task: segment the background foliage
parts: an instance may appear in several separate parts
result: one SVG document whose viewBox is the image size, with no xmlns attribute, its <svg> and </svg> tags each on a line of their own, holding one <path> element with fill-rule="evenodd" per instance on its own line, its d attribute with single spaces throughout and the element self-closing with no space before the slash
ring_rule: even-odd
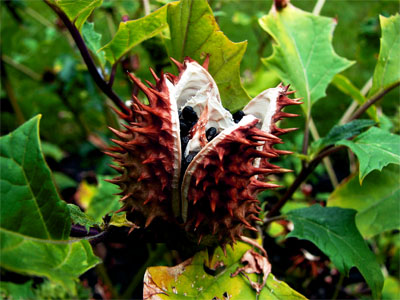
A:
<svg viewBox="0 0 400 300">
<path fill-rule="evenodd" d="M 211 53 L 210 70 L 220 88 L 224 105 L 232 111 L 240 109 L 250 98 L 282 81 L 291 84 L 306 104 L 289 110 L 302 116 L 283 123 L 283 127 L 298 127 L 302 130 L 286 135 L 284 148 L 296 153 L 277 163 L 296 172 L 278 178 L 286 186 L 291 185 L 304 163 L 314 158 L 326 146 L 345 145 L 354 152 L 343 150 L 330 156 L 334 173 L 340 183 L 336 188 L 322 163 L 280 211 L 288 217 L 264 226 L 264 242 L 275 276 L 309 298 L 361 298 L 378 297 L 383 286 L 383 299 L 400 298 L 399 266 L 399 170 L 400 154 L 399 89 L 394 89 L 375 105 L 359 120 L 344 125 L 338 121 L 352 102 L 362 103 L 399 81 L 399 42 L 400 21 L 397 1 L 327 1 L 320 14 L 325 17 L 313 16 L 314 1 L 291 1 L 299 10 L 292 8 L 277 16 L 269 13 L 272 1 L 187 0 L 163 6 L 171 1 L 82 1 L 52 0 L 75 24 L 80 31 L 102 77 L 106 79 L 115 71 L 113 89 L 124 100 L 136 91 L 127 78 L 126 71 L 134 72 L 139 78 L 151 80 L 148 68 L 175 72 L 169 61 L 169 55 L 179 60 L 188 55 L 201 61 L 206 53 Z M 106 126 L 117 127 L 118 121 L 109 107 L 112 103 L 97 88 L 64 24 L 44 1 L 12 1 L 1 2 L 1 109 L 0 118 L 1 146 L 1 276 L 0 295 L 15 299 L 46 298 L 141 298 L 144 271 L 151 266 L 174 266 L 187 258 L 161 244 L 152 243 L 139 234 L 127 235 L 129 223 L 121 216 L 111 219 L 110 214 L 120 208 L 115 187 L 103 180 L 115 174 L 108 166 L 111 160 L 102 153 L 111 135 Z M 301 153 L 305 120 L 312 118 L 318 131 L 307 153 Z M 264 193 L 261 198 L 266 213 L 283 194 L 284 190 Z M 89 233 L 96 235 L 107 227 L 107 238 L 92 248 L 86 239 L 77 239 Z M 247 246 L 238 245 L 233 254 L 236 264 Z M 281 296 L 295 292 L 283 284 L 277 286 Z M 82 228 L 81 235 L 69 236 L 71 224 L 73 228 Z M 372 89 L 362 94 L 362 87 L 372 78 Z M 271 274 L 266 285 L 271 292 L 275 278 Z M 161 274 L 165 269 L 149 268 L 150 274 Z M 199 252 L 194 259 L 204 259 L 207 254 Z M 195 262 L 189 272 L 199 273 Z M 251 293 L 251 289 L 242 289 L 243 293 Z"/>
</svg>

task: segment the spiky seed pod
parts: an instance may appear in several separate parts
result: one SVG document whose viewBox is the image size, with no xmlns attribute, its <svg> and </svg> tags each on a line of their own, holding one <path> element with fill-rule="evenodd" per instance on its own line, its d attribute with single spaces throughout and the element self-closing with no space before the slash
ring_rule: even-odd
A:
<svg viewBox="0 0 400 300">
<path fill-rule="evenodd" d="M 147 87 L 134 76 L 130 75 L 135 84 L 145 93 L 149 101 L 147 106 L 133 96 L 133 105 L 129 108 L 130 114 L 117 113 L 128 123 L 123 131 L 112 130 L 120 140 L 113 140 L 119 147 L 113 147 L 111 155 L 120 166 L 115 168 L 123 174 L 111 181 L 121 186 L 125 210 L 134 210 L 144 216 L 146 227 L 157 216 L 173 222 L 173 213 L 182 217 L 185 229 L 200 242 L 203 237 L 207 244 L 218 242 L 221 245 L 234 242 L 242 233 L 245 228 L 255 230 L 253 225 L 260 210 L 256 196 L 259 191 L 279 186 L 265 181 L 268 175 L 290 171 L 272 164 L 267 160 L 289 152 L 273 149 L 274 144 L 282 143 L 278 136 L 294 129 L 279 129 L 275 123 L 285 117 L 291 117 L 295 115 L 282 112 L 282 108 L 288 105 L 301 104 L 297 99 L 288 99 L 288 88 L 282 85 L 265 91 L 252 100 L 239 114 L 232 115 L 222 106 L 217 85 L 207 70 L 208 57 L 202 67 L 191 58 L 186 58 L 183 64 L 173 60 L 178 67 L 179 75 L 165 74 L 159 78 L 152 72 L 157 84 Z"/>
</svg>

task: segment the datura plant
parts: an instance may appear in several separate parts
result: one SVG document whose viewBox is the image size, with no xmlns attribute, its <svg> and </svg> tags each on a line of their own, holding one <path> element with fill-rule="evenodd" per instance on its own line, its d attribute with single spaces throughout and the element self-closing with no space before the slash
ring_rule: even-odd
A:
<svg viewBox="0 0 400 300">
<path fill-rule="evenodd" d="M 110 148 L 107 154 L 113 157 L 118 166 L 113 166 L 121 175 L 110 181 L 120 186 L 123 204 L 122 210 L 127 212 L 127 218 L 138 226 L 148 226 L 156 218 L 161 218 L 169 222 L 181 223 L 185 230 L 199 242 L 209 245 L 217 243 L 221 245 L 232 244 L 240 237 L 245 229 L 255 230 L 254 221 L 260 220 L 258 216 L 260 209 L 257 194 L 262 190 L 280 187 L 276 184 L 268 181 L 268 175 L 291 171 L 272 164 L 269 160 L 291 152 L 274 149 L 274 145 L 281 143 L 280 135 L 295 130 L 295 128 L 281 129 L 277 127 L 277 122 L 283 118 L 297 115 L 281 111 L 285 106 L 300 104 L 299 99 L 288 99 L 289 87 L 281 84 L 276 87 L 265 90 L 247 104 L 242 111 L 232 114 L 223 107 L 217 85 L 207 70 L 209 57 L 207 57 L 202 65 L 188 57 L 181 63 L 173 59 L 180 73 L 176 76 L 168 73 L 159 77 L 151 70 L 155 83 L 147 82 L 148 87 L 132 74 L 128 74 L 131 79 L 147 97 L 148 105 L 133 96 L 125 112 L 116 112 L 125 122 L 125 130 L 110 129 L 119 139 L 111 140 L 118 146 Z"/>
</svg>

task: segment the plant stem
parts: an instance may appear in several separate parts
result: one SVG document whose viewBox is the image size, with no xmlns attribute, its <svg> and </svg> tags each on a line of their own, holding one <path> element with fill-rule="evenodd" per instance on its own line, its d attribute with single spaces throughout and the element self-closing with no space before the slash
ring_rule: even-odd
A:
<svg viewBox="0 0 400 300">
<path fill-rule="evenodd" d="M 307 166 L 303 167 L 301 171 L 292 184 L 275 206 L 271 209 L 267 215 L 268 218 L 270 218 L 277 215 L 283 206 L 291 197 L 304 180 L 309 176 L 322 160 L 323 158 L 344 148 L 344 146 L 340 146 L 334 147 L 330 146 L 323 149 L 316 158 L 313 159 Z"/>
<path fill-rule="evenodd" d="M 144 9 L 144 12 L 146 16 L 150 14 L 151 11 L 150 8 L 149 0 L 142 0 Z"/>
<path fill-rule="evenodd" d="M 124 104 L 122 100 L 120 99 L 106 82 L 100 74 L 89 52 L 79 31 L 73 23 L 69 19 L 65 13 L 57 6 L 49 2 L 49 0 L 44 0 L 47 5 L 57 14 L 67 28 L 76 44 L 86 65 L 91 76 L 97 85 L 105 95 L 107 95 L 119 109 L 126 113 L 128 112 L 128 108 Z"/>
<path fill-rule="evenodd" d="M 371 106 L 382 98 L 389 92 L 395 88 L 399 86 L 400 86 L 400 82 L 396 82 L 396 83 L 391 86 L 390 86 L 384 90 L 383 90 L 365 102 L 350 118 L 349 121 L 351 121 L 358 118 Z"/>
<path fill-rule="evenodd" d="M 331 299 L 333 300 L 337 299 L 338 296 L 341 288 L 342 287 L 345 276 L 343 273 L 340 273 L 340 275 L 339 280 L 337 284 L 333 295 Z"/>
<path fill-rule="evenodd" d="M 96 272 L 98 275 L 103 281 L 105 285 L 109 288 L 111 295 L 111 299 L 120 299 L 120 297 L 117 292 L 114 288 L 111 280 L 107 273 L 104 263 L 100 263 L 102 264 L 98 264 L 95 268 Z"/>
<path fill-rule="evenodd" d="M 315 15 L 319 15 L 325 3 L 325 0 L 318 0 L 312 12 Z"/>
<path fill-rule="evenodd" d="M 325 157 L 323 160 L 326 170 L 330 179 L 331 183 L 334 188 L 336 188 L 338 184 L 338 180 L 336 176 L 335 172 L 333 168 L 332 163 L 329 157 Z M 318 131 L 312 118 L 310 120 L 309 128 L 310 126 L 311 136 L 312 134 L 314 140 L 316 140 L 320 139 L 320 137 Z"/>
<path fill-rule="evenodd" d="M 0 60 L 1 68 L 1 81 L 4 88 L 16 115 L 17 123 L 20 125 L 24 123 L 25 119 L 16 97 L 13 89 L 9 79 L 7 75 L 6 69 L 3 62 L 3 56 L 1 56 L 1 62 Z"/>
<path fill-rule="evenodd" d="M 2 57 L 2 61 L 6 63 L 22 73 L 26 75 L 32 79 L 36 81 L 40 81 L 42 76 L 31 69 L 24 65 L 18 63 L 8 56 L 3 54 Z"/>
<path fill-rule="evenodd" d="M 302 150 L 302 154 L 307 155 L 309 140 L 309 135 L 311 116 L 309 115 L 306 116 L 305 125 L 303 141 Z"/>
<path fill-rule="evenodd" d="M 346 111 L 343 115 L 339 122 L 340 125 L 347 123 L 349 119 L 359 105 L 357 101 L 355 100 L 353 100 L 353 101 Z M 361 90 L 360 92 L 364 97 L 366 94 L 372 86 L 372 76 L 365 84 Z"/>
<path fill-rule="evenodd" d="M 142 282 L 143 278 L 144 275 L 147 268 L 156 264 L 156 263 L 162 255 L 166 252 L 166 248 L 165 245 L 161 244 L 162 245 L 157 245 L 157 249 L 153 251 L 149 248 L 149 256 L 147 260 L 142 266 L 133 278 L 129 285 L 121 296 L 120 298 L 123 299 L 132 299 L 132 294 L 135 290 L 138 285 Z"/>
</svg>

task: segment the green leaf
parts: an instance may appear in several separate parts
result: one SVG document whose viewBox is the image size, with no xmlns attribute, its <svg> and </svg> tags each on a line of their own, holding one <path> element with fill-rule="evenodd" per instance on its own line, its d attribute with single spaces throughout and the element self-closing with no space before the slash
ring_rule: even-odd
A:
<svg viewBox="0 0 400 300">
<path fill-rule="evenodd" d="M 184 57 L 188 56 L 200 62 L 204 59 L 207 54 L 210 54 L 209 71 L 218 85 L 224 107 L 232 111 L 235 111 L 243 107 L 250 99 L 243 87 L 240 80 L 240 63 L 247 47 L 247 42 L 234 43 L 227 38 L 220 29 L 206 0 L 182 0 L 176 5 L 170 5 L 168 8 L 168 22 L 170 30 L 171 41 L 169 49 L 169 55 L 179 61 L 183 61 Z"/>
<path fill-rule="evenodd" d="M 269 57 L 262 60 L 266 65 L 277 72 L 282 81 L 286 84 L 290 83 L 293 89 L 297 91 L 296 95 L 303 98 L 304 103 L 302 106 L 307 115 L 311 110 L 312 105 L 318 100 L 326 95 L 325 91 L 335 74 L 339 73 L 353 64 L 350 61 L 337 55 L 332 46 L 332 36 L 336 21 L 330 18 L 317 16 L 299 9 L 289 3 L 286 7 L 278 11 L 273 7 L 268 15 L 262 17 L 259 21 L 261 27 L 270 34 L 276 42 L 273 46 L 273 54 Z"/>
<path fill-rule="evenodd" d="M 375 124 L 375 122 L 371 120 L 354 120 L 350 122 L 343 125 L 336 125 L 330 130 L 326 136 L 314 142 L 311 146 L 312 152 L 317 152 L 323 148 L 327 146 L 333 145 L 341 140 L 345 140 L 361 133 L 362 130 Z"/>
<path fill-rule="evenodd" d="M 352 82 L 346 77 L 344 75 L 338 74 L 333 77 L 332 84 L 334 85 L 341 91 L 345 94 L 349 96 L 359 104 L 363 104 L 367 99 L 363 96 L 358 88 L 354 86 Z M 376 111 L 376 107 L 374 105 L 369 108 L 368 108 L 367 112 L 370 117 L 378 123 L 378 119 Z"/>
<path fill-rule="evenodd" d="M 57 187 L 61 191 L 68 188 L 76 188 L 77 184 L 77 182 L 63 173 L 59 172 L 53 172 L 53 177 Z"/>
<path fill-rule="evenodd" d="M 14 300 L 18 300 L 35 299 L 35 296 L 31 288 L 33 281 L 34 280 L 30 280 L 22 284 L 18 284 L 11 282 L 6 282 L 0 281 L 0 299 L 7 298 L 5 299 Z"/>
<path fill-rule="evenodd" d="M 70 221 L 69 212 L 66 203 L 60 199 L 54 186 L 49 168 L 46 164 L 40 147 L 39 134 L 39 121 L 41 117 L 40 115 L 33 118 L 25 123 L 13 132 L 0 138 L 0 169 L 2 170 L 0 184 L 0 201 L 1 205 L 0 216 L 0 227 L 24 235 L 39 238 L 57 240 L 67 239 L 70 231 Z"/>
<path fill-rule="evenodd" d="M 61 284 L 71 290 L 75 290 L 75 280 L 86 271 L 99 263 L 99 259 L 93 254 L 91 246 L 87 240 L 82 240 L 60 241 L 40 239 L 28 236 L 2 228 L 0 228 L 0 237 L 2 242 L 0 248 L 0 266 L 14 272 L 31 275 L 40 276 L 44 276 Z"/>
<path fill-rule="evenodd" d="M 104 51 L 100 50 L 101 46 L 101 39 L 102 35 L 96 32 L 94 28 L 94 23 L 87 22 L 83 24 L 82 31 L 82 35 L 87 46 L 98 59 L 101 65 L 104 66 L 105 64 L 105 56 Z"/>
<path fill-rule="evenodd" d="M 399 177 L 400 171 L 400 167 L 392 164 L 386 167 L 380 172 L 374 171 L 366 178 L 361 186 L 357 177 L 353 175 L 347 180 L 336 188 L 328 200 L 328 206 L 338 206 L 344 208 L 352 208 L 358 211 L 356 217 L 356 224 L 362 235 L 367 238 L 372 237 L 382 232 L 393 229 L 400 229 L 400 182 Z"/>
<path fill-rule="evenodd" d="M 380 21 L 382 33 L 380 51 L 377 64 L 374 71 L 372 87 L 369 92 L 369 97 L 373 96 L 386 89 L 400 82 L 400 41 L 400 15 L 396 14 L 395 16 L 388 17 L 380 16 Z"/>
<path fill-rule="evenodd" d="M 56 145 L 46 142 L 42 142 L 41 141 L 42 151 L 45 157 L 49 157 L 53 158 L 56 162 L 59 162 L 65 157 L 65 153 Z"/>
<path fill-rule="evenodd" d="M 387 276 L 389 277 L 385 278 L 384 285 L 382 293 L 382 299 L 384 300 L 399 299 L 400 297 L 400 282 L 398 278 L 391 276 Z"/>
<path fill-rule="evenodd" d="M 79 206 L 72 204 L 68 204 L 68 206 L 73 224 L 78 224 L 84 226 L 88 233 L 91 226 L 92 227 L 96 225 L 100 225 L 100 223 L 95 221 L 94 219 L 83 212 L 81 210 Z"/>
<path fill-rule="evenodd" d="M 103 0 L 51 0 L 51 2 L 55 4 L 64 11 L 64 12 L 68 17 L 75 25 L 80 31 L 86 20 L 90 15 L 95 8 L 101 6 Z"/>
<path fill-rule="evenodd" d="M 356 211 L 351 209 L 346 209 L 335 207 L 324 207 L 317 204 L 310 207 L 291 211 L 287 214 L 288 219 L 294 223 L 294 230 L 286 237 L 294 237 L 311 241 L 325 253 L 332 261 L 339 271 L 347 274 L 353 266 L 357 267 L 370 287 L 374 298 L 379 298 L 383 285 L 383 276 L 374 254 L 369 249 L 359 232 L 355 224 L 355 217 Z"/>
<path fill-rule="evenodd" d="M 239 241 L 234 247 L 234 251 L 228 246 L 227 253 L 225 257 L 221 248 L 217 248 L 210 263 L 207 251 L 198 252 L 195 256 L 177 266 L 171 267 L 151 267 L 147 269 L 145 276 L 145 282 L 144 293 L 147 289 L 150 291 L 157 291 L 157 299 L 256 299 L 256 293 L 250 285 L 248 279 L 241 275 L 231 277 L 231 274 L 235 272 L 238 268 L 244 266 L 239 262 L 245 252 L 252 248 L 248 245 Z M 285 283 L 276 279 L 272 274 L 269 274 L 266 286 L 262 289 L 260 294 L 257 299 L 305 299 L 305 297 L 293 290 Z M 225 266 L 214 276 L 206 273 L 204 265 L 212 266 L 221 265 Z M 257 280 L 256 274 L 248 274 L 249 278 L 253 281 Z"/>
<path fill-rule="evenodd" d="M 112 64 L 113 64 L 134 47 L 144 41 L 158 34 L 167 27 L 167 6 L 164 6 L 148 15 L 139 19 L 120 23 L 118 30 L 111 41 L 100 50 L 104 50 L 106 59 Z"/>
<path fill-rule="evenodd" d="M 11 133 L 0 138 L 1 195 L 0 248 L 0 266 L 11 271 L 28 275 L 45 276 L 64 285 L 70 290 L 74 290 L 76 278 L 84 272 L 98 263 L 98 258 L 94 256 L 90 244 L 85 240 L 68 241 L 71 223 L 68 207 L 59 197 L 53 184 L 50 171 L 46 164 L 40 147 L 39 136 L 39 125 L 40 115 L 28 121 Z"/>
<path fill-rule="evenodd" d="M 80 197 L 78 201 L 81 207 L 85 208 L 85 213 L 92 218 L 97 222 L 102 222 L 102 218 L 109 213 L 115 212 L 121 207 L 121 203 L 119 201 L 120 197 L 115 194 L 120 192 L 119 188 L 114 184 L 104 181 L 107 179 L 111 179 L 113 176 L 97 176 L 98 185 L 90 185 L 86 182 L 82 182 L 79 188 L 79 193 Z"/>
<path fill-rule="evenodd" d="M 386 131 L 376 127 L 371 127 L 369 130 L 361 134 L 353 140 L 342 140 L 336 143 L 338 145 L 344 145 L 350 148 L 357 156 L 360 164 L 360 169 L 359 178 L 361 184 L 366 175 L 367 175 L 374 170 L 382 170 L 382 168 L 391 163 L 400 164 L 400 136 L 398 135 L 392 134 Z"/>
</svg>

